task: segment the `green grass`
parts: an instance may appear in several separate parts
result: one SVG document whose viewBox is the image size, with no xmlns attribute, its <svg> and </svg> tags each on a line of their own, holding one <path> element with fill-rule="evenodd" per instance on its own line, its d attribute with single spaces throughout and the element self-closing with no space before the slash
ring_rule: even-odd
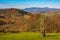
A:
<svg viewBox="0 0 60 40">
<path fill-rule="evenodd" d="M 60 40 L 60 33 L 47 33 L 47 36 L 46 37 L 42 37 L 41 38 L 40 33 L 36 32 L 26 32 L 22 33 L 10 33 L 4 34 L 0 34 L 0 40 Z"/>
</svg>

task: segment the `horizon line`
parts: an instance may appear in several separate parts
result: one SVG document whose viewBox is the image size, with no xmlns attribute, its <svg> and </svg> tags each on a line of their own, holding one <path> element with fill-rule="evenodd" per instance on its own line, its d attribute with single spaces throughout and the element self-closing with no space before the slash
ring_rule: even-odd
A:
<svg viewBox="0 0 60 40">
<path fill-rule="evenodd" d="M 21 9 L 32 8 L 49 8 L 60 9 L 58 6 L 58 8 L 54 7 L 27 7 L 23 8 L 13 7 L 8 7 L 6 8 L 0 8 L 1 9 L 7 9 L 12 8 Z"/>
</svg>

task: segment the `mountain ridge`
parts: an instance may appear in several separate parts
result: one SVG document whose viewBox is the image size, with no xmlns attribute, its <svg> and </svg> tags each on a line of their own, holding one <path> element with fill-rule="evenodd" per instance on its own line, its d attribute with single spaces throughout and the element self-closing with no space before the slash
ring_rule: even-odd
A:
<svg viewBox="0 0 60 40">
<path fill-rule="evenodd" d="M 60 10 L 60 9 L 56 8 L 51 8 L 45 7 L 43 8 L 39 7 L 29 7 L 31 8 L 26 8 L 22 10 L 33 13 L 44 13 L 48 11 L 59 10 Z"/>
</svg>

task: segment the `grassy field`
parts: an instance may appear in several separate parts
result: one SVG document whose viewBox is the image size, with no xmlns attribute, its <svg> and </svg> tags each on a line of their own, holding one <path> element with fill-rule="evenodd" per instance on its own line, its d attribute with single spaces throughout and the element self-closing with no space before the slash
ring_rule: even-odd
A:
<svg viewBox="0 0 60 40">
<path fill-rule="evenodd" d="M 23 33 L 13 33 L 1 34 L 0 32 L 0 40 L 60 40 L 60 33 L 47 33 L 47 36 L 45 37 L 41 37 L 39 33 L 35 32 L 25 32 Z"/>
</svg>

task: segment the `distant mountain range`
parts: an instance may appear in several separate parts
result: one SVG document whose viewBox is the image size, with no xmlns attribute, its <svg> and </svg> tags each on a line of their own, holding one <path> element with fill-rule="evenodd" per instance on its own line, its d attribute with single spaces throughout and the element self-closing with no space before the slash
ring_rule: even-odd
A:
<svg viewBox="0 0 60 40">
<path fill-rule="evenodd" d="M 50 8 L 46 7 L 42 8 L 38 7 L 33 7 L 29 8 L 26 8 L 22 10 L 33 13 L 44 13 L 48 11 L 56 10 L 60 10 L 60 9 L 54 8 Z"/>
</svg>

